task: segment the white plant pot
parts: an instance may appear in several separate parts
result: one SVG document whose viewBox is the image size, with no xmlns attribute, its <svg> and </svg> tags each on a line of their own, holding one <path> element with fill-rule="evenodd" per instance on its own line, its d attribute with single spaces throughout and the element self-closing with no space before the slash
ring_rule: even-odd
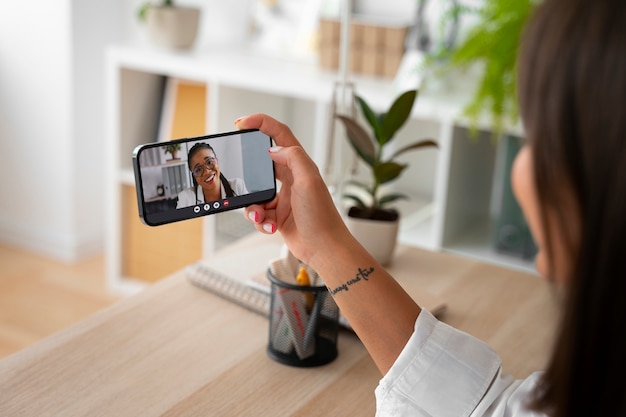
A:
<svg viewBox="0 0 626 417">
<path fill-rule="evenodd" d="M 159 46 L 170 49 L 189 49 L 193 44 L 197 36 L 201 10 L 197 8 L 173 6 L 171 7 L 163 7 L 153 6 L 148 9 L 146 17 L 146 22 L 149 36 L 152 41 Z"/>
<path fill-rule="evenodd" d="M 345 220 L 347 227 L 353 235 L 370 254 L 379 262 L 383 265 L 390 265 L 396 247 L 399 225 L 399 220 L 393 221 L 370 220 L 351 217 L 346 215 Z"/>
</svg>

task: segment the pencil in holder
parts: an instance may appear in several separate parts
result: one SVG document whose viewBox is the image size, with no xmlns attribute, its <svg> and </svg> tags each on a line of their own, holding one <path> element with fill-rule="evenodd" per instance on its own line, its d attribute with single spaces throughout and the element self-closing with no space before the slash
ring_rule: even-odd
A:
<svg viewBox="0 0 626 417">
<path fill-rule="evenodd" d="M 269 325 L 269 340 L 267 350 L 268 356 L 279 363 L 299 367 L 308 367 L 319 366 L 332 362 L 337 356 L 337 341 L 339 325 L 339 309 L 325 285 L 315 285 L 318 280 L 316 273 L 307 268 L 308 275 L 312 277 L 311 281 L 312 285 L 301 285 L 294 282 L 293 269 L 283 267 L 279 264 L 274 263 L 267 271 L 267 276 L 271 283 L 271 291 Z"/>
</svg>

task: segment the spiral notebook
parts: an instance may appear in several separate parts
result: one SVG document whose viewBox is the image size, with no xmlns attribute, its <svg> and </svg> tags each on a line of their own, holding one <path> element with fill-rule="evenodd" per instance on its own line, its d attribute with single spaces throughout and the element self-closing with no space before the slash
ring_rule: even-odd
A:
<svg viewBox="0 0 626 417">
<path fill-rule="evenodd" d="M 262 315 L 269 316 L 269 281 L 266 287 L 250 284 L 255 275 L 264 276 L 269 260 L 279 257 L 283 248 L 282 240 L 278 239 L 260 241 L 256 244 L 239 247 L 236 241 L 233 245 L 233 250 L 225 252 L 208 260 L 200 260 L 188 266 L 185 271 L 188 281 L 200 288 L 206 290 Z M 254 256 L 246 256 L 246 252 L 252 247 L 254 248 Z"/>
<path fill-rule="evenodd" d="M 270 307 L 269 286 L 266 291 L 259 287 L 251 285 L 226 275 L 216 270 L 202 262 L 198 262 L 189 266 L 186 271 L 188 280 L 193 284 L 199 287 L 233 302 L 261 315 L 268 316 Z"/>
</svg>

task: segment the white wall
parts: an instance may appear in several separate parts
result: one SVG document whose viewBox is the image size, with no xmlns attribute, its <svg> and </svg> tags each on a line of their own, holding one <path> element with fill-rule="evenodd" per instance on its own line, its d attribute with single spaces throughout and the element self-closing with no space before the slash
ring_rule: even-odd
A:
<svg viewBox="0 0 626 417">
<path fill-rule="evenodd" d="M 0 241 L 34 250 L 63 260 L 72 260 L 102 248 L 102 196 L 102 153 L 103 140 L 102 125 L 102 78 L 99 73 L 103 43 L 108 41 L 108 29 L 103 30 L 111 16 L 99 4 L 97 0 L 32 0 L 28 2 L 0 2 L 0 143 L 3 161 L 0 165 Z M 93 161 L 92 169 L 84 169 L 88 161 Z M 115 2 L 108 9 L 117 8 Z"/>
<path fill-rule="evenodd" d="M 71 172 L 72 155 L 71 148 L 71 98 L 69 94 L 71 84 L 70 49 L 70 0 L 52 2 L 38 0 L 34 2 L 3 2 L 0 6 L 0 141 L 3 161 L 0 165 L 0 185 L 2 196 L 0 211 L 0 236 L 2 240 L 60 255 L 63 250 L 71 245 L 72 236 L 68 232 L 71 228 L 72 205 Z"/>
<path fill-rule="evenodd" d="M 72 54 L 73 92 L 72 147 L 73 151 L 72 172 L 72 188 L 73 207 L 72 226 L 76 248 L 74 257 L 96 252 L 101 250 L 103 245 L 104 201 L 105 180 L 104 175 L 105 136 L 104 115 L 104 49 L 112 42 L 122 40 L 125 36 L 120 19 L 121 13 L 120 1 L 82 0 L 72 0 Z"/>
</svg>

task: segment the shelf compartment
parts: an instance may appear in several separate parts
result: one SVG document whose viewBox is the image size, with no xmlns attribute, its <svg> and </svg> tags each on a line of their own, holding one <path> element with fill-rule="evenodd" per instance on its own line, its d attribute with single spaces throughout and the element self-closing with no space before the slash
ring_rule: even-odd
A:
<svg viewBox="0 0 626 417">
<path fill-rule="evenodd" d="M 493 241 L 493 230 L 491 222 L 486 220 L 476 222 L 473 226 L 468 228 L 461 232 L 457 233 L 455 237 L 448 240 L 442 249 L 447 252 L 453 253 L 481 261 L 534 274 L 538 274 L 533 260 L 506 254 L 499 252 L 494 248 Z"/>
</svg>

